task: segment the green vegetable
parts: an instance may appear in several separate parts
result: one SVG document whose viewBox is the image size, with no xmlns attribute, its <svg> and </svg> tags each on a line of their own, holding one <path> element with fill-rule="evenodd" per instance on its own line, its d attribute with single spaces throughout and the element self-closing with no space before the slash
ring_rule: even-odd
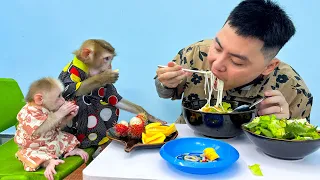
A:
<svg viewBox="0 0 320 180">
<path fill-rule="evenodd" d="M 225 112 L 226 111 L 232 111 L 231 104 L 230 103 L 222 102 L 222 106 Z"/>
<path fill-rule="evenodd" d="M 284 139 L 293 140 L 305 140 L 320 139 L 320 135 L 317 131 L 317 127 L 313 126 L 306 121 L 306 119 L 298 119 L 300 120 L 295 119 L 293 120 L 277 119 L 275 115 L 271 115 L 271 116 L 266 115 L 264 116 L 257 117 L 247 124 L 245 126 L 248 130 L 256 134 L 261 135 L 272 138 Z"/>
<path fill-rule="evenodd" d="M 209 104 L 207 104 L 200 109 L 201 111 L 205 112 L 220 113 L 228 113 L 233 111 L 231 107 L 231 104 L 230 103 L 222 102 L 222 105 L 216 106 L 209 106 Z"/>
<path fill-rule="evenodd" d="M 262 172 L 260 168 L 260 165 L 258 164 L 253 164 L 255 165 L 248 166 L 252 173 L 257 176 L 263 176 Z"/>
</svg>

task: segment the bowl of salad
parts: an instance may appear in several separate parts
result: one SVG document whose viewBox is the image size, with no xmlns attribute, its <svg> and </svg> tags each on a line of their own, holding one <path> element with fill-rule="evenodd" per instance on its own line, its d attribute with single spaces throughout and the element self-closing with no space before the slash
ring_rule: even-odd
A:
<svg viewBox="0 0 320 180">
<path fill-rule="evenodd" d="M 268 116 L 262 116 L 254 118 L 251 122 L 242 125 L 242 128 L 249 139 L 259 148 L 266 154 L 272 157 L 280 159 L 291 160 L 295 160 L 302 159 L 306 156 L 316 151 L 320 148 L 320 135 L 318 130 L 316 126 L 311 125 L 306 119 L 278 119 L 273 115 Z"/>
<path fill-rule="evenodd" d="M 238 136 L 243 133 L 241 126 L 243 124 L 249 122 L 254 118 L 256 113 L 256 109 L 252 109 L 248 111 L 238 112 L 233 112 L 233 109 L 242 105 L 250 105 L 249 103 L 237 101 L 223 101 L 221 106 L 216 106 L 216 100 L 212 99 L 210 103 L 210 107 L 207 103 L 207 100 L 186 100 L 182 102 L 182 114 L 185 120 L 187 125 L 193 130 L 198 133 L 205 136 L 215 138 L 232 138 Z"/>
</svg>

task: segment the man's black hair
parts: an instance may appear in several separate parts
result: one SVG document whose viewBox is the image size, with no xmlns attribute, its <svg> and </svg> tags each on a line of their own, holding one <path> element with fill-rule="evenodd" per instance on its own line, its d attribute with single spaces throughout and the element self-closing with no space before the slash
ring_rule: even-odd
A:
<svg viewBox="0 0 320 180">
<path fill-rule="evenodd" d="M 270 60 L 276 56 L 279 51 L 290 39 L 295 33 L 295 28 L 293 23 L 289 17 L 284 10 L 275 3 L 269 0 L 244 0 L 237 6 L 233 10 L 228 17 L 227 21 L 232 28 L 235 28 L 237 34 L 244 37 L 249 37 L 256 38 L 264 42 L 264 47 L 263 45 L 262 51 L 264 54 L 265 58 Z"/>
</svg>

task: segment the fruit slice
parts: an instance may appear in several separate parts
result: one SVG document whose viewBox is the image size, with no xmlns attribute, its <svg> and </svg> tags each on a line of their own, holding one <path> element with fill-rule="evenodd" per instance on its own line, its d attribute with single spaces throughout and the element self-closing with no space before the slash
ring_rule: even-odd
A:
<svg viewBox="0 0 320 180">
<path fill-rule="evenodd" d="M 161 123 L 157 122 L 155 123 L 151 123 L 146 126 L 145 129 L 148 129 L 154 127 L 161 126 Z"/>
<path fill-rule="evenodd" d="M 172 124 L 168 127 L 167 128 L 165 133 L 163 133 L 167 136 L 169 136 L 173 133 L 177 131 L 176 128 L 175 124 L 174 123 Z"/>
<path fill-rule="evenodd" d="M 207 148 L 202 152 L 204 152 L 204 156 L 210 160 L 212 161 L 219 158 L 219 156 L 216 152 L 214 148 Z"/>
<path fill-rule="evenodd" d="M 152 135 L 148 134 L 142 133 L 142 140 L 143 144 L 152 144 L 163 143 L 166 137 L 163 133 L 157 133 Z"/>
<path fill-rule="evenodd" d="M 153 127 L 146 129 L 145 128 L 146 134 L 148 134 L 153 135 L 157 133 L 163 133 L 163 134 L 167 131 L 167 127 L 165 126 L 155 126 L 157 127 Z"/>
</svg>

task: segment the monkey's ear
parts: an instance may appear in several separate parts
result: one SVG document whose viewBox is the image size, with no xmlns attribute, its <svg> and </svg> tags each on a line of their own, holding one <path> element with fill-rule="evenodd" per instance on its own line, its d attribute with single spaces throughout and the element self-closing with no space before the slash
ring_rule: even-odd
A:
<svg viewBox="0 0 320 180">
<path fill-rule="evenodd" d="M 83 59 L 84 57 L 86 60 L 92 51 L 91 49 L 87 48 L 83 48 L 81 52 L 81 55 Z"/>
<path fill-rule="evenodd" d="M 35 94 L 34 96 L 34 100 L 35 104 L 41 106 L 43 103 L 43 95 L 41 94 Z"/>
</svg>

